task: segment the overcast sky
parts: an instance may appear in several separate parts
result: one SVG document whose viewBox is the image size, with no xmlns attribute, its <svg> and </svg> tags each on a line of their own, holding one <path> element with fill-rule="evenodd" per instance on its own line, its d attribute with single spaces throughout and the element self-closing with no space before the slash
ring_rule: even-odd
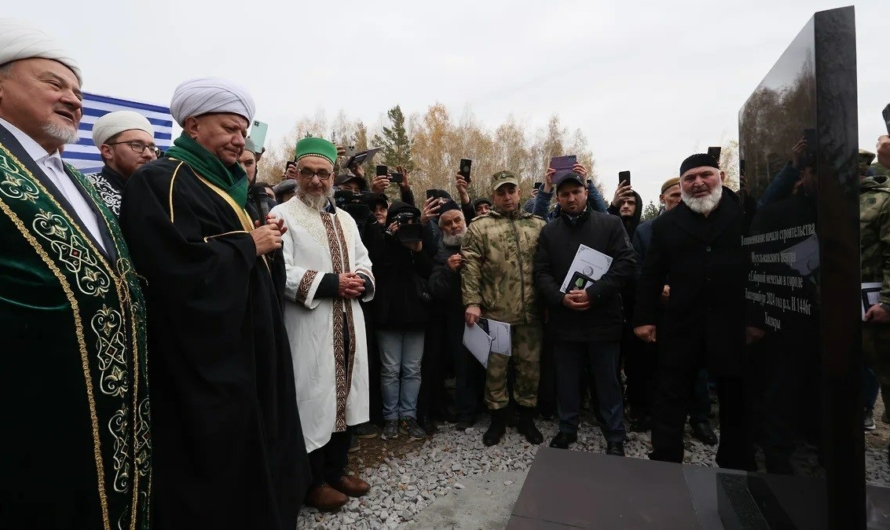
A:
<svg viewBox="0 0 890 530">
<path fill-rule="evenodd" d="M 30 21 L 54 35 L 69 48 L 84 72 L 84 91 L 167 105 L 175 86 L 185 79 L 210 75 L 228 77 L 247 86 L 257 101 L 258 118 L 270 124 L 267 146 L 289 132 L 296 120 L 324 108 L 330 119 L 341 109 L 373 126 L 388 108 L 399 103 L 406 114 L 423 111 L 437 101 L 445 104 L 456 118 L 469 108 L 483 124 L 493 129 L 512 114 L 533 128 L 543 125 L 556 112 L 571 131 L 578 127 L 586 134 L 606 190 L 613 193 L 619 170 L 632 170 L 634 184 L 646 202 L 657 199 L 660 182 L 675 175 L 684 157 L 737 137 L 737 111 L 815 11 L 844 6 L 827 0 L 672 0 L 587 0 L 569 1 L 487 0 L 438 2 L 341 0 L 332 2 L 154 0 L 149 2 L 43 0 L 7 3 L 3 15 Z M 873 151 L 877 136 L 885 132 L 880 113 L 890 99 L 890 48 L 886 26 L 890 16 L 889 0 L 864 0 L 856 4 L 860 146 Z"/>
</svg>

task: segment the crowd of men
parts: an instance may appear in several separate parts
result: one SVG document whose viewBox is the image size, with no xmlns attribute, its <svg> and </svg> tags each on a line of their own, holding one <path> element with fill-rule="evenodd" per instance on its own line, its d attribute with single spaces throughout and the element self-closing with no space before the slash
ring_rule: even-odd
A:
<svg viewBox="0 0 890 530">
<path fill-rule="evenodd" d="M 397 180 L 387 173 L 366 179 L 361 155 L 345 159 L 334 144 L 318 137 L 299 140 L 282 183 L 272 187 L 255 181 L 263 150 L 245 139 L 256 110 L 252 96 L 236 83 L 215 77 L 184 81 L 174 91 L 169 109 L 183 132 L 164 154 L 157 149 L 151 123 L 136 112 L 113 112 L 95 121 L 91 132 L 105 166 L 89 178 L 61 161 L 60 152 L 77 138 L 82 113 L 81 69 L 49 35 L 20 23 L 0 20 L 0 286 L 0 320 L 7 345 L 0 386 L 7 409 L 0 526 L 54 528 L 292 528 L 302 505 L 333 511 L 370 490 L 368 482 L 347 473 L 349 452 L 363 438 L 423 440 L 444 420 L 466 432 L 485 412 L 491 417 L 481 441 L 496 446 L 511 425 L 532 445 L 544 442 L 534 418 L 558 414 L 559 431 L 549 445 L 566 449 L 576 442 L 582 408 L 587 400 L 612 456 L 624 456 L 626 409 L 633 429 L 652 431 L 652 460 L 683 461 L 685 423 L 703 443 L 718 444 L 709 420 L 712 386 L 719 404 L 719 466 L 756 470 L 747 422 L 743 349 L 758 336 L 745 317 L 746 258 L 740 242 L 751 220 L 745 196 L 724 186 L 725 175 L 712 155 L 694 153 L 661 188 L 662 214 L 641 224 L 642 198 L 625 182 L 608 205 L 581 164 L 565 171 L 548 170 L 532 198 L 523 203 L 523 183 L 509 170 L 483 177 L 489 195 L 472 199 L 465 171 L 454 175 L 458 198 L 434 192 L 418 205 L 408 172 L 398 167 L 399 201 L 383 193 Z M 890 304 L 890 185 L 862 172 L 862 280 L 882 283 L 880 299 L 863 318 L 864 342 L 873 374 L 885 384 Z M 510 324 L 510 355 L 492 352 L 485 367 L 463 346 L 464 330 L 494 321 Z M 582 244 L 611 258 L 601 278 L 564 282 Z M 765 440 L 768 471 L 788 473 L 787 439 L 778 435 L 771 453 Z M 795 166 L 785 198 L 808 194 L 806 170 Z M 890 168 L 890 137 L 879 139 L 877 158 Z M 453 374 L 453 399 L 444 382 Z"/>
</svg>

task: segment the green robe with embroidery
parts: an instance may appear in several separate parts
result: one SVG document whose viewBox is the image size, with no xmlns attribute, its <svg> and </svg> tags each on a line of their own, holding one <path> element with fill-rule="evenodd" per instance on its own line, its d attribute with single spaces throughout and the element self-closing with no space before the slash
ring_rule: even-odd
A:
<svg viewBox="0 0 890 530">
<path fill-rule="evenodd" d="M 151 482 L 151 448 L 143 298 L 115 217 L 104 205 L 87 179 L 69 166 L 66 171 L 79 188 L 97 218 L 106 250 L 98 245 L 67 201 L 12 135 L 0 125 L 0 336 L 0 400 L 3 404 L 2 426 L 3 450 L 0 454 L 0 528 L 148 529 Z"/>
</svg>

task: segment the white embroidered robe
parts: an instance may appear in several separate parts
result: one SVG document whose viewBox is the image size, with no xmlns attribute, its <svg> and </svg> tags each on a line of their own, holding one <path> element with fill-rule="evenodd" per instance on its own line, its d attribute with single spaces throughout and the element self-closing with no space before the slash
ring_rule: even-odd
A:
<svg viewBox="0 0 890 530">
<path fill-rule="evenodd" d="M 285 304 L 284 319 L 290 343 L 295 375 L 296 391 L 306 449 L 311 452 L 325 445 L 333 432 L 343 432 L 346 427 L 363 423 L 369 420 L 369 384 L 365 320 L 358 299 L 316 298 L 316 293 L 325 273 L 339 274 L 349 272 L 364 274 L 373 282 L 372 265 L 354 220 L 344 211 L 338 208 L 335 215 L 311 209 L 296 197 L 272 210 L 273 215 L 284 219 L 287 231 L 283 236 L 283 252 L 286 268 Z M 369 301 L 373 298 L 373 290 L 369 289 L 362 300 Z M 348 336 L 349 353 L 344 350 L 344 336 Z"/>
</svg>

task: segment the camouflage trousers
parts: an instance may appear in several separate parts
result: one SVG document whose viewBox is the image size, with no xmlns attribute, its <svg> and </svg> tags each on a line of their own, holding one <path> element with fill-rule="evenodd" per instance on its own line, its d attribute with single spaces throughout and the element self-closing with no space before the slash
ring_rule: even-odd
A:
<svg viewBox="0 0 890 530">
<path fill-rule="evenodd" d="M 509 402 L 507 386 L 508 368 L 511 357 L 516 369 L 516 374 L 513 392 L 515 400 L 519 405 L 526 407 L 536 407 L 539 380 L 540 376 L 540 356 L 543 338 L 543 327 L 539 324 L 511 325 L 512 345 L 512 357 L 494 353 L 490 355 L 486 374 L 485 395 L 486 406 L 491 410 L 496 410 L 506 407 Z"/>
<path fill-rule="evenodd" d="M 882 385 L 890 384 L 890 325 L 886 324 L 878 324 L 862 323 L 862 343 L 865 365 L 873 370 L 879 381 Z M 886 399 L 890 400 L 890 395 Z"/>
</svg>

